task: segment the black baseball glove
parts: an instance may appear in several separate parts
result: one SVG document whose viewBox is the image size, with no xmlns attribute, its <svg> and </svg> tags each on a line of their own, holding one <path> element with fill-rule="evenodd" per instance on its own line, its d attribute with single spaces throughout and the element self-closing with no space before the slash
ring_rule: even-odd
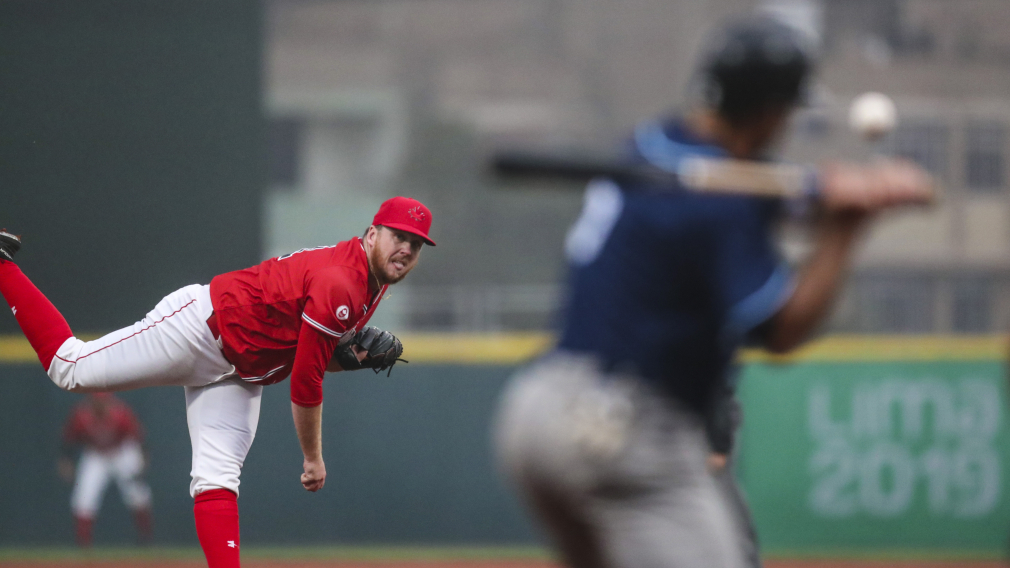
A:
<svg viewBox="0 0 1010 568">
<path fill-rule="evenodd" d="M 368 326 L 357 332 L 352 329 L 343 334 L 333 355 L 342 368 L 348 371 L 371 367 L 376 373 L 389 369 L 387 376 L 391 373 L 391 369 L 397 361 L 408 362 L 399 358 L 403 351 L 403 347 L 399 339 L 389 332 Z M 352 346 L 358 346 L 360 350 L 367 351 L 367 356 L 360 362 Z"/>
</svg>

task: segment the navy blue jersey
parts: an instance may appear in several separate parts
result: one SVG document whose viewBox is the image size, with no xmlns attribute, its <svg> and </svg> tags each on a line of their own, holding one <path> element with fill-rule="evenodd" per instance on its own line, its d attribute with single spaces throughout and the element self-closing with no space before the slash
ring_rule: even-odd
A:
<svg viewBox="0 0 1010 568">
<path fill-rule="evenodd" d="M 609 371 L 629 371 L 659 385 L 662 390 L 703 412 L 713 393 L 728 376 L 734 353 L 750 332 L 769 319 L 791 294 L 791 274 L 779 257 L 771 235 L 780 202 L 746 196 L 701 194 L 676 188 L 622 187 L 609 180 L 596 180 L 588 186 L 582 215 L 570 232 L 565 248 L 571 265 L 570 284 L 558 348 L 595 354 Z M 635 132 L 634 156 L 665 169 L 675 169 L 679 159 L 692 154 L 720 156 L 723 151 L 693 138 L 678 122 L 646 124 Z"/>
</svg>

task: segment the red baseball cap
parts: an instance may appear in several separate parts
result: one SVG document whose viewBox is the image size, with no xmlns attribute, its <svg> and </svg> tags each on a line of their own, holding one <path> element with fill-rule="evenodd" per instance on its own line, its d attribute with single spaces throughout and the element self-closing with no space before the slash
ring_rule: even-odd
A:
<svg viewBox="0 0 1010 568">
<path fill-rule="evenodd" d="M 430 210 L 420 202 L 411 198 L 398 196 L 388 199 L 381 205 L 372 222 L 373 225 L 379 225 L 411 233 L 420 236 L 429 246 L 436 246 L 435 242 L 427 236 L 432 222 L 432 216 Z"/>
</svg>

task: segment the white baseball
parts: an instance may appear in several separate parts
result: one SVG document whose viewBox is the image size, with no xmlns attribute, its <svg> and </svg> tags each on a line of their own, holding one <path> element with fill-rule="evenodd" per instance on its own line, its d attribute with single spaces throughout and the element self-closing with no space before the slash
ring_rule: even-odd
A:
<svg viewBox="0 0 1010 568">
<path fill-rule="evenodd" d="M 855 98 L 852 103 L 849 110 L 849 124 L 853 131 L 868 139 L 877 139 L 887 134 L 895 127 L 897 120 L 897 114 L 896 107 L 892 99 L 883 93 L 875 92 L 867 92 Z"/>
</svg>

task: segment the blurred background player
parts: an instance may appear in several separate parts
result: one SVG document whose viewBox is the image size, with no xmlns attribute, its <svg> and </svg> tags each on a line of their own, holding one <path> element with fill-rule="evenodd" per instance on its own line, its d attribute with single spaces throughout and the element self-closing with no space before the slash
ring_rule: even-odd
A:
<svg viewBox="0 0 1010 568">
<path fill-rule="evenodd" d="M 706 466 L 711 451 L 703 426 L 715 403 L 730 396 L 735 351 L 748 340 L 778 353 L 798 347 L 826 317 L 840 288 L 857 237 L 873 213 L 893 206 L 930 202 L 932 194 L 930 176 L 911 164 L 889 161 L 869 166 L 835 163 L 820 167 L 817 243 L 797 275 L 780 258 L 772 237 L 782 202 L 745 196 L 709 195 L 598 179 L 587 190 L 582 215 L 570 231 L 565 249 L 571 266 L 567 304 L 557 349 L 517 376 L 503 398 L 498 430 L 498 448 L 504 467 L 545 526 L 567 565 L 579 567 L 737 567 L 746 565 L 741 526 Z M 630 158 L 674 171 L 687 155 L 762 160 L 783 131 L 792 110 L 805 99 L 813 62 L 800 35 L 770 18 L 748 18 L 727 25 L 713 35 L 701 59 L 696 85 L 697 101 L 683 116 L 647 122 L 635 129 Z"/>
<path fill-rule="evenodd" d="M 62 454 L 58 464 L 60 475 L 65 481 L 74 483 L 70 506 L 75 519 L 77 544 L 82 547 L 91 547 L 93 523 L 99 511 L 104 492 L 110 481 L 115 480 L 124 502 L 132 513 L 140 543 L 149 543 L 152 536 L 151 489 L 142 476 L 147 467 L 146 453 L 143 449 L 144 432 L 142 426 L 129 406 L 109 393 L 93 393 L 73 408 L 64 428 Z M 76 469 L 72 454 L 79 445 L 82 449 Z"/>
</svg>

